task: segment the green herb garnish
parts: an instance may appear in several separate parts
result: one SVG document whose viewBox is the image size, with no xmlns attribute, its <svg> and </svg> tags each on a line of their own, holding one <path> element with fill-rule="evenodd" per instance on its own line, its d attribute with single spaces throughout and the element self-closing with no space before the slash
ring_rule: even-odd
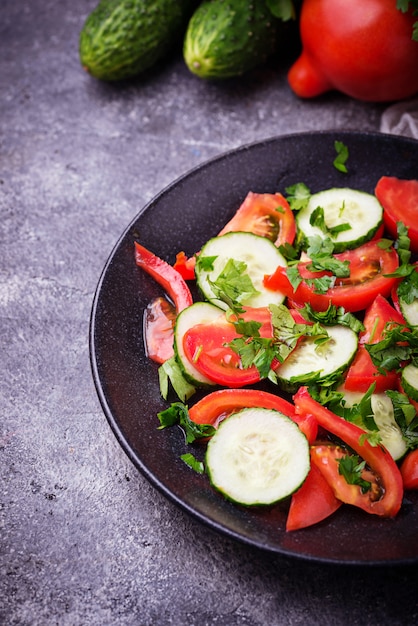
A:
<svg viewBox="0 0 418 626">
<path fill-rule="evenodd" d="M 406 13 L 411 6 L 413 13 L 414 16 L 418 16 L 418 0 L 397 0 L 396 5 L 398 10 L 404 13 Z M 418 20 L 413 23 L 412 39 L 418 42 Z"/>
<path fill-rule="evenodd" d="M 287 195 L 286 198 L 290 206 L 293 211 L 297 211 L 302 209 L 306 207 L 308 203 L 311 196 L 311 193 L 308 187 L 303 183 L 297 183 L 294 185 L 290 186 L 285 189 Z"/>
<path fill-rule="evenodd" d="M 359 485 L 363 494 L 371 490 L 371 483 L 363 479 L 361 475 L 366 465 L 365 461 L 360 461 L 360 458 L 356 455 L 347 455 L 337 460 L 339 467 L 339 472 L 344 478 L 348 484 L 355 485 Z"/>
<path fill-rule="evenodd" d="M 342 307 L 337 307 L 330 303 L 326 311 L 315 311 L 309 303 L 305 303 L 304 307 L 299 312 L 309 321 L 315 321 L 327 326 L 330 326 L 339 324 L 351 328 L 354 332 L 358 333 L 364 329 L 363 323 L 353 314 L 347 311 Z"/>
<path fill-rule="evenodd" d="M 331 227 L 326 224 L 325 219 L 323 207 L 317 206 L 311 214 L 309 221 L 311 225 L 318 228 L 323 232 L 331 236 L 335 236 L 352 228 L 350 224 L 346 222 L 336 225 Z"/>
<path fill-rule="evenodd" d="M 347 173 L 348 171 L 346 165 L 347 160 L 349 155 L 349 152 L 347 147 L 343 142 L 339 141 L 334 141 L 334 145 L 337 155 L 333 162 L 334 167 L 338 170 L 343 173 Z"/>
<path fill-rule="evenodd" d="M 232 259 L 228 259 L 223 269 L 216 279 L 208 281 L 216 297 L 225 302 L 230 308 L 234 308 L 238 307 L 242 312 L 241 304 L 259 293 L 255 288 L 247 272 L 247 266 L 245 262 Z"/>
<path fill-rule="evenodd" d="M 205 472 L 205 468 L 204 463 L 198 460 L 193 454 L 189 453 L 184 454 L 179 457 L 192 469 L 196 472 L 200 474 L 206 473 Z"/>
<path fill-rule="evenodd" d="M 206 424 L 198 424 L 190 420 L 189 414 L 187 406 L 180 402 L 176 402 L 166 409 L 157 414 L 160 424 L 159 429 L 170 427 L 176 424 L 180 426 L 184 432 L 186 441 L 188 443 L 192 443 L 196 440 L 212 436 L 216 430 L 212 425 Z"/>
<path fill-rule="evenodd" d="M 313 337 L 319 348 L 329 338 L 325 329 L 318 324 L 304 324 L 296 323 L 287 307 L 283 305 L 270 305 L 273 333 L 273 338 L 263 338 L 259 334 L 257 322 L 248 323 L 239 318 L 234 324 L 236 331 L 242 335 L 234 339 L 227 345 L 240 356 L 242 367 L 247 368 L 255 366 L 260 374 L 260 378 L 269 378 L 272 382 L 276 382 L 276 377 L 271 368 L 272 364 L 275 359 L 281 364 L 295 348 L 302 337 Z"/>
</svg>

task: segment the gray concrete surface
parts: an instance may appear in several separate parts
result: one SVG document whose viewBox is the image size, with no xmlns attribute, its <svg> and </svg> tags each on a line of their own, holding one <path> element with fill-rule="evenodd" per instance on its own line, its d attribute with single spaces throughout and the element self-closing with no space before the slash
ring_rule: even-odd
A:
<svg viewBox="0 0 418 626">
<path fill-rule="evenodd" d="M 311 624 L 411 624 L 418 621 L 417 568 L 338 568 L 271 556 L 212 533 L 165 499 L 137 472 L 115 440 L 98 403 L 91 376 L 88 351 L 88 323 L 94 291 L 104 262 L 125 226 L 158 191 L 191 168 L 230 148 L 275 135 L 317 129 L 378 130 L 383 105 L 361 104 L 336 93 L 312 102 L 300 102 L 288 89 L 285 77 L 289 59 L 277 60 L 241 79 L 223 84 L 208 84 L 190 75 L 179 52 L 140 79 L 119 85 L 101 84 L 82 72 L 78 57 L 78 33 L 95 0 L 2 0 L 0 11 L 0 326 L 0 418 L 0 623 L 6 625 L 186 625 L 253 626 Z"/>
</svg>

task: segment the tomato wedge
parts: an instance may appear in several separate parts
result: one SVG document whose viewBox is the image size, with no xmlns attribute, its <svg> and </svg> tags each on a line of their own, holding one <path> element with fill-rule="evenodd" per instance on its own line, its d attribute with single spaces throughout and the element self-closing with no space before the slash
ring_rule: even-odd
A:
<svg viewBox="0 0 418 626">
<path fill-rule="evenodd" d="M 283 398 L 274 394 L 260 390 L 246 389 L 221 389 L 210 393 L 193 405 L 189 410 L 190 419 L 196 423 L 201 424 L 210 424 L 216 427 L 224 419 L 234 412 L 243 408 L 262 407 L 260 408 L 274 409 L 286 415 L 291 419 L 296 422 L 301 430 L 305 435 L 311 444 L 316 439 L 318 428 L 316 420 L 312 415 L 303 416 L 297 415 L 294 405 Z"/>
<path fill-rule="evenodd" d="M 137 265 L 143 269 L 156 280 L 173 301 L 178 313 L 193 303 L 193 299 L 190 291 L 182 276 L 168 263 L 154 254 L 136 241 L 135 243 L 135 260 Z"/>
<path fill-rule="evenodd" d="M 397 372 L 393 371 L 382 374 L 373 363 L 369 353 L 365 347 L 365 344 L 375 344 L 382 340 L 385 328 L 392 323 L 394 325 L 398 324 L 403 325 L 406 323 L 403 317 L 384 297 L 379 294 L 370 306 L 365 313 L 364 322 L 365 330 L 360 333 L 359 338 L 359 347 L 355 357 L 346 375 L 344 386 L 347 390 L 353 391 L 366 392 L 372 383 L 375 383 L 375 393 L 381 393 L 388 389 L 393 389 L 397 387 L 399 376 Z"/>
<path fill-rule="evenodd" d="M 418 489 L 418 449 L 415 449 L 407 454 L 401 465 L 400 469 L 405 489 L 409 489 L 414 490 Z"/>
<path fill-rule="evenodd" d="M 408 228 L 408 232 L 411 242 L 411 250 L 418 253 L 418 223 L 417 219 L 418 209 L 418 180 L 411 180 L 401 179 L 394 177 L 383 176 L 379 180 L 375 188 L 375 194 L 384 209 L 384 222 L 387 229 L 393 238 L 397 238 L 397 223 L 402 222 Z"/>
<path fill-rule="evenodd" d="M 321 473 L 332 489 L 335 496 L 339 501 L 358 507 L 370 513 L 370 509 L 371 503 L 378 501 L 382 496 L 384 488 L 380 483 L 379 477 L 371 470 L 365 469 L 361 472 L 361 478 L 369 483 L 371 490 L 363 492 L 359 486 L 355 484 L 349 484 L 339 470 L 339 461 L 351 455 L 340 446 L 334 445 L 324 444 L 313 446 L 311 450 L 311 461 Z"/>
<path fill-rule="evenodd" d="M 278 267 L 274 274 L 265 277 L 264 283 L 267 288 L 279 291 L 287 296 L 297 306 L 301 306 L 308 301 L 316 311 L 326 311 L 330 303 L 342 307 L 351 312 L 366 309 L 374 300 L 378 294 L 388 297 L 398 278 L 385 276 L 394 272 L 400 264 L 397 253 L 394 248 L 387 249 L 379 246 L 379 241 L 370 241 L 358 248 L 333 255 L 341 261 L 348 261 L 350 265 L 350 276 L 346 278 L 337 278 L 334 287 L 328 289 L 326 293 L 316 293 L 314 286 L 307 280 L 325 276 L 327 272 L 312 272 L 308 270 L 309 261 L 298 263 L 298 269 L 303 280 L 295 290 L 287 277 L 287 269 L 283 267 Z"/>
<path fill-rule="evenodd" d="M 286 531 L 292 531 L 308 527 L 322 521 L 338 510 L 342 503 L 334 494 L 333 490 L 321 472 L 315 464 L 311 464 L 309 473 L 299 490 L 292 495 L 286 523 Z"/>
<path fill-rule="evenodd" d="M 158 298 L 146 308 L 144 315 L 144 334 L 147 356 L 158 363 L 163 363 L 174 355 L 173 343 L 174 339 L 174 326 L 176 315 L 181 311 L 193 303 L 192 295 L 184 279 L 172 266 L 140 244 L 135 241 L 135 258 L 136 264 L 147 272 L 157 282 L 173 301 L 174 307 L 164 298 Z"/>
<path fill-rule="evenodd" d="M 232 218 L 218 234 L 219 236 L 230 232 L 249 232 L 270 239 L 277 247 L 286 243 L 293 244 L 296 233 L 296 225 L 293 213 L 287 201 L 281 193 L 270 194 L 249 192 L 240 207 Z M 195 266 L 196 260 L 195 256 L 189 258 L 182 250 L 176 256 L 175 268 L 185 280 L 191 280 L 195 278 Z"/>
<path fill-rule="evenodd" d="M 270 194 L 249 192 L 238 210 L 231 220 L 226 224 L 219 234 L 220 235 L 233 231 L 239 231 L 250 232 L 254 234 L 268 238 L 277 246 L 287 243 L 292 244 L 295 238 L 296 230 L 294 215 L 287 201 L 282 194 L 278 193 Z"/>
<path fill-rule="evenodd" d="M 314 400 L 306 387 L 301 387 L 295 395 L 294 400 L 297 412 L 301 415 L 312 414 L 317 420 L 320 426 L 340 439 L 366 461 L 372 472 L 377 476 L 382 487 L 381 495 L 378 499 L 374 499 L 374 492 L 368 492 L 368 497 L 361 500 L 361 508 L 369 513 L 391 518 L 397 514 L 401 506 L 403 495 L 403 485 L 401 473 L 391 455 L 382 446 L 372 446 L 367 440 L 363 440 L 364 431 L 353 423 L 348 422 Z M 342 500 L 342 494 L 334 490 L 335 495 Z M 320 463 L 317 468 L 322 469 L 326 464 Z M 356 486 L 357 491 L 361 489 Z"/>
<path fill-rule="evenodd" d="M 176 315 L 176 311 L 173 305 L 164 298 L 159 296 L 146 307 L 144 314 L 144 333 L 146 352 L 148 358 L 160 364 L 166 361 L 174 355 L 173 340 L 173 332 Z"/>
<path fill-rule="evenodd" d="M 201 373 L 214 382 L 223 386 L 235 388 L 259 382 L 260 376 L 258 369 L 254 366 L 243 369 L 239 355 L 230 348 L 227 344 L 239 336 L 233 324 L 227 320 L 226 316 L 221 316 L 214 321 L 206 324 L 199 324 L 189 329 L 184 335 L 183 344 L 185 355 Z M 273 333 L 269 308 L 248 309 L 241 316 L 247 321 L 253 320 L 262 323 L 259 332 L 261 337 L 272 337 Z"/>
</svg>

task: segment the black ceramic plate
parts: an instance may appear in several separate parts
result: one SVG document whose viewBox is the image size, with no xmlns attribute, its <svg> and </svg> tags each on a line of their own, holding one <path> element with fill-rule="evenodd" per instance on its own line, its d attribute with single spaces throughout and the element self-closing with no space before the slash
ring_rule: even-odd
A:
<svg viewBox="0 0 418 626">
<path fill-rule="evenodd" d="M 179 458 L 187 449 L 179 428 L 158 430 L 157 412 L 168 406 L 160 397 L 157 368 L 145 355 L 142 331 L 143 308 L 161 292 L 157 284 L 134 264 L 133 243 L 136 238 L 160 257 L 173 262 L 178 251 L 183 250 L 190 256 L 209 238 L 215 235 L 233 214 L 249 191 L 260 192 L 284 191 L 285 187 L 303 180 L 313 192 L 335 186 L 348 186 L 371 192 L 380 176 L 387 175 L 409 178 L 418 178 L 418 142 L 393 136 L 335 131 L 291 135 L 270 139 L 229 152 L 195 169 L 164 190 L 133 220 L 117 243 L 102 273 L 93 304 L 90 334 L 91 361 L 94 379 L 102 407 L 119 442 L 131 460 L 155 487 L 197 519 L 229 537 L 271 552 L 321 562 L 349 564 L 404 564 L 418 561 L 418 494 L 408 493 L 397 519 L 380 519 L 351 507 L 343 507 L 329 519 L 311 528 L 290 533 L 285 532 L 286 504 L 259 510 L 241 508 L 225 500 L 210 487 L 207 478 L 190 470 Z M 333 165 L 335 140 L 343 141 L 349 149 L 348 174 L 339 173 Z"/>
</svg>

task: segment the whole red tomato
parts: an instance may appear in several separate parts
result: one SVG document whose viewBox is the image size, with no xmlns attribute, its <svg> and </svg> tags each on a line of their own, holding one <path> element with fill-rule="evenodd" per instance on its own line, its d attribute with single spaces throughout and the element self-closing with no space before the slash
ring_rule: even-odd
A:
<svg viewBox="0 0 418 626">
<path fill-rule="evenodd" d="M 303 52 L 290 69 L 288 79 L 291 88 L 299 97 L 310 98 L 331 90 L 338 90 L 356 99 L 377 102 L 400 100 L 411 96 L 418 92 L 418 42 L 412 39 L 413 24 L 417 19 L 410 10 L 405 14 L 396 8 L 396 0 L 303 0 L 300 18 L 300 32 Z"/>
</svg>

